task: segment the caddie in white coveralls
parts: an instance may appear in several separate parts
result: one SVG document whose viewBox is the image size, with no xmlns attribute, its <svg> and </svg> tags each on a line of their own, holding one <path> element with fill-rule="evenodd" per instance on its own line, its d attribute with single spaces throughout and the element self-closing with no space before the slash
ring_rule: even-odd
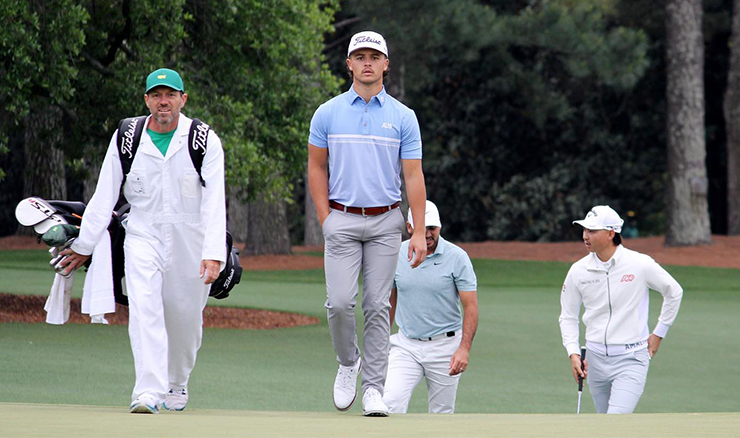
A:
<svg viewBox="0 0 740 438">
<path fill-rule="evenodd" d="M 677 316 L 683 293 L 682 289 L 672 276 L 648 256 L 628 249 L 621 245 L 621 228 L 624 222 L 610 206 L 594 206 L 584 219 L 573 222 L 583 226 L 583 240 L 590 254 L 574 264 L 568 272 L 561 293 L 561 312 L 559 320 L 563 343 L 570 358 L 574 378 L 586 377 L 597 413 L 617 414 L 633 412 L 643 392 L 650 362 Z M 649 288 L 663 294 L 663 304 L 657 324 L 651 335 L 648 326 Z M 579 312 L 582 303 L 585 309 L 583 320 L 586 327 L 586 361 L 582 372 L 579 344 Z"/>
<path fill-rule="evenodd" d="M 125 281 L 129 302 L 129 333 L 135 365 L 136 379 L 130 409 L 131 413 L 157 413 L 160 405 L 169 410 L 183 410 L 188 400 L 188 382 L 202 338 L 203 313 L 211 283 L 217 278 L 226 258 L 224 172 L 223 152 L 220 140 L 211 129 L 201 171 L 205 186 L 201 182 L 190 157 L 187 143 L 191 120 L 179 112 L 188 100 L 180 76 L 172 70 L 160 69 L 148 75 L 145 100 L 152 114 L 146 120 L 139 147 L 123 186 L 123 193 L 132 207 L 125 225 Z M 71 246 L 68 269 L 75 269 L 85 262 L 110 222 L 111 213 L 118 199 L 123 176 L 115 132 L 111 140 L 100 172 L 96 190 L 85 211 L 79 237 Z"/>
<path fill-rule="evenodd" d="M 425 221 L 426 229 L 427 257 L 418 268 L 413 269 L 399 257 L 391 294 L 391 324 L 396 321 L 400 331 L 389 338 L 391 346 L 383 399 L 391 413 L 406 413 L 414 389 L 422 379 L 426 379 L 428 390 L 428 413 L 453 413 L 460 376 L 468 366 L 470 349 L 478 325 L 477 279 L 470 259 L 463 249 L 440 237 L 441 223 L 437 207 L 430 201 L 426 201 Z M 409 233 L 414 233 L 413 218 L 409 215 L 407 226 Z M 400 255 L 409 249 L 407 240 L 401 246 Z"/>
</svg>

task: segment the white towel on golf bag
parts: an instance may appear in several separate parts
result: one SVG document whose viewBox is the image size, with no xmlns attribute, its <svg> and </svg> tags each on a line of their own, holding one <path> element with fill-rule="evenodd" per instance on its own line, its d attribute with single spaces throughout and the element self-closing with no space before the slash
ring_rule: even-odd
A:
<svg viewBox="0 0 740 438">
<path fill-rule="evenodd" d="M 53 284 L 51 288 L 49 296 L 45 304 L 44 309 L 47 313 L 46 322 L 50 324 L 54 324 L 58 325 L 63 324 L 69 319 L 70 305 L 70 300 L 72 289 L 74 282 L 74 272 L 72 275 L 66 278 L 58 274 L 55 275 Z"/>
<path fill-rule="evenodd" d="M 93 257 L 85 278 L 81 306 L 81 313 L 91 315 L 91 323 L 99 323 L 108 324 L 108 321 L 103 317 L 107 313 L 115 313 L 115 303 L 113 281 L 111 240 L 109 232 L 104 232 L 100 240 L 93 250 Z"/>
</svg>

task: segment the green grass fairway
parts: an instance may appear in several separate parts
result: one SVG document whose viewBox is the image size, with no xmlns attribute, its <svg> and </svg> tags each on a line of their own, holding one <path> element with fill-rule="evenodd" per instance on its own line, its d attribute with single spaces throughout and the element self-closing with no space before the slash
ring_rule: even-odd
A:
<svg viewBox="0 0 740 438">
<path fill-rule="evenodd" d="M 322 271 L 246 272 L 230 298 L 213 304 L 299 312 L 319 317 L 319 325 L 267 331 L 207 329 L 190 386 L 191 400 L 188 415 L 243 417 L 246 423 L 278 414 L 212 412 L 207 410 L 292 411 L 314 413 L 288 414 L 272 422 L 289 425 L 293 418 L 339 421 L 360 421 L 360 402 L 344 415 L 335 414 L 330 395 L 336 368 L 323 304 L 326 297 Z M 552 422 L 553 431 L 570 428 L 576 408 L 576 388 L 561 341 L 558 324 L 560 287 L 569 263 L 474 260 L 479 280 L 480 323 L 471 354 L 470 365 L 459 386 L 456 411 L 461 414 L 569 414 L 561 417 L 517 416 L 459 416 L 496 432 L 501 424 Z M 637 408 L 638 413 L 740 412 L 740 336 L 740 270 L 687 267 L 666 267 L 687 290 L 679 316 L 651 366 L 646 390 Z M 29 403 L 112 407 L 111 415 L 127 411 L 134 374 L 126 327 L 0 323 L 0 403 Z M 0 292 L 47 295 L 53 277 L 45 251 L 0 251 Z M 409 413 L 426 413 L 426 387 L 421 383 L 413 396 Z M 651 322 L 654 326 L 662 299 L 658 293 L 651 293 Z M 583 396 L 582 413 L 594 413 L 594 408 L 586 385 Z M 713 422 L 714 416 L 676 416 L 680 419 Z M 6 415 L 0 415 L 0 435 L 4 432 Z M 75 295 L 80 295 L 82 276 L 76 280 Z M 168 422 L 169 414 L 150 421 Z M 670 424 L 674 417 L 655 416 Z M 413 430 L 426 430 L 419 426 L 409 426 Z M 2 410 L 21 408 L 4 405 Z M 424 417 L 408 416 L 406 421 Z M 32 423 L 42 428 L 43 421 Z"/>
<path fill-rule="evenodd" d="M 402 437 L 406 438 L 453 437 L 475 438 L 480 437 L 564 437 L 583 436 L 597 438 L 642 436 L 656 438 L 696 437 L 711 438 L 740 437 L 740 413 L 711 414 L 637 414 L 629 416 L 542 414 L 459 414 L 450 416 L 417 414 L 397 415 L 386 418 L 366 418 L 357 414 L 257 411 L 209 410 L 188 410 L 179 413 L 163 412 L 158 415 L 131 415 L 121 408 L 107 408 L 87 406 L 10 404 L 0 403 L 0 415 L 3 419 L 0 438 L 58 438 L 104 437 L 108 438 L 129 437 L 174 437 L 179 438 L 202 437 L 291 437 L 314 438 L 351 437 Z"/>
</svg>

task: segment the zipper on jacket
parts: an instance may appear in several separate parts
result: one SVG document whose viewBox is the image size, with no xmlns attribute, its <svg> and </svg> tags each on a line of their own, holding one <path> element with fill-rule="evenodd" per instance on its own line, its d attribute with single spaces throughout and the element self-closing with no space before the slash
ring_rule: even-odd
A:
<svg viewBox="0 0 740 438">
<path fill-rule="evenodd" d="M 607 270 L 606 275 L 607 292 L 609 307 L 609 317 L 605 329 L 604 341 L 606 356 L 609 356 L 608 349 L 608 345 L 607 338 L 608 328 L 612 315 L 612 309 L 610 293 L 609 277 L 609 273 Z"/>
</svg>

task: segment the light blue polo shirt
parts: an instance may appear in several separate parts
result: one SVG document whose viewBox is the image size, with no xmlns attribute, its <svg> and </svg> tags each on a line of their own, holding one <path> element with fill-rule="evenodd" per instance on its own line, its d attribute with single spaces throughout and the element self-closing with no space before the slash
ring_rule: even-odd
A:
<svg viewBox="0 0 740 438">
<path fill-rule="evenodd" d="M 347 206 L 364 207 L 387 206 L 401 200 L 401 159 L 422 159 L 422 146 L 419 126 L 415 113 L 410 109 L 386 93 L 385 88 L 367 103 L 351 87 L 348 91 L 322 104 L 315 112 L 310 125 L 309 143 L 317 147 L 328 148 L 329 188 L 329 199 Z"/>
<path fill-rule="evenodd" d="M 397 301 L 395 319 L 400 329 L 407 337 L 414 338 L 432 337 L 447 332 L 462 329 L 462 316 L 458 291 L 468 292 L 477 290 L 477 279 L 470 259 L 463 249 L 445 240 L 440 236 L 437 247 L 417 268 L 412 269 L 407 259 L 409 240 L 402 243 L 393 285 L 397 292 Z"/>
</svg>

